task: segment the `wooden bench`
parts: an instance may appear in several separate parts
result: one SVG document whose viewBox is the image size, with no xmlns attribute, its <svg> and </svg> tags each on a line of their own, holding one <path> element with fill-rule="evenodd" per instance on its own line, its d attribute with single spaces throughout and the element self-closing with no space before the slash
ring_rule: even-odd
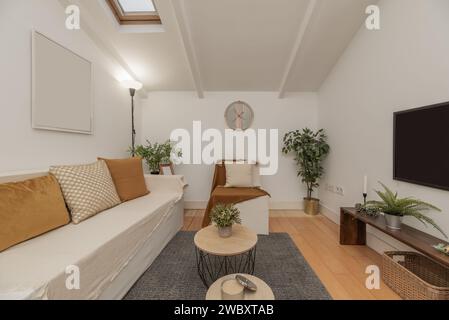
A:
<svg viewBox="0 0 449 320">
<path fill-rule="evenodd" d="M 383 216 L 373 217 L 359 213 L 355 208 L 341 208 L 340 219 L 340 245 L 366 245 L 366 225 L 369 225 L 379 230 L 434 260 L 445 265 L 449 265 L 449 256 L 435 250 L 432 246 L 441 243 L 448 243 L 445 241 L 404 224 L 401 230 L 394 230 L 387 227 Z"/>
</svg>

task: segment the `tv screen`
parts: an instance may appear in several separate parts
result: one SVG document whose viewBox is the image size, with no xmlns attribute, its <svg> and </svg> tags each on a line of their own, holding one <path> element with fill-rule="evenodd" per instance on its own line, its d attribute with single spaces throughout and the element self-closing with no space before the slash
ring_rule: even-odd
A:
<svg viewBox="0 0 449 320">
<path fill-rule="evenodd" d="M 421 108 L 394 113 L 394 179 L 398 180 L 445 190 L 449 190 L 449 102 L 445 103 Z"/>
</svg>

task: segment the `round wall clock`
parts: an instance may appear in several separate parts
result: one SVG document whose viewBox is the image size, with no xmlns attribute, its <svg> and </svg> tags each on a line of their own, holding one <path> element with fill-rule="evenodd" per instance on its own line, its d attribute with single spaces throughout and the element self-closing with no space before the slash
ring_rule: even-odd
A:
<svg viewBox="0 0 449 320">
<path fill-rule="evenodd" d="M 226 110 L 225 115 L 225 119 L 228 127 L 234 130 L 246 130 L 250 128 L 253 122 L 254 118 L 254 113 L 251 107 L 246 103 L 241 101 L 237 101 L 232 103 Z"/>
</svg>

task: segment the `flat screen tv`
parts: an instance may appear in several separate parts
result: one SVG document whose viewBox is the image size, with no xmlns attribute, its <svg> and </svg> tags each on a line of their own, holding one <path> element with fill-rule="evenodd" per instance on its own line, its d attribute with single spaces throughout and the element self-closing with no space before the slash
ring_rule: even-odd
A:
<svg viewBox="0 0 449 320">
<path fill-rule="evenodd" d="M 449 190 L 449 102 L 440 104 L 394 113 L 394 179 L 407 182 L 445 190 Z"/>
</svg>

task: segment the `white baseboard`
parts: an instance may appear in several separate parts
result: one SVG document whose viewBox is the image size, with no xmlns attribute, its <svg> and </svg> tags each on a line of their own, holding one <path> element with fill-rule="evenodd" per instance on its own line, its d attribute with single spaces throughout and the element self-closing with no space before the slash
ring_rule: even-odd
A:
<svg viewBox="0 0 449 320">
<path fill-rule="evenodd" d="M 367 229 L 367 246 L 379 253 L 382 254 L 386 251 L 416 251 L 411 248 L 389 236 L 373 228 L 368 226 Z M 331 209 L 325 204 L 321 204 L 321 214 L 323 215 L 338 225 L 340 225 L 340 218 L 338 213 Z"/>
<path fill-rule="evenodd" d="M 303 201 L 272 201 L 270 200 L 269 206 L 270 210 L 303 210 Z M 206 209 L 208 201 L 185 201 L 185 209 L 192 210 L 202 210 Z"/>
<path fill-rule="evenodd" d="M 320 213 L 326 217 L 330 220 L 334 222 L 335 224 L 340 225 L 340 219 L 339 214 L 336 213 L 336 212 L 329 208 L 325 205 L 321 203 L 320 206 Z"/>
</svg>

